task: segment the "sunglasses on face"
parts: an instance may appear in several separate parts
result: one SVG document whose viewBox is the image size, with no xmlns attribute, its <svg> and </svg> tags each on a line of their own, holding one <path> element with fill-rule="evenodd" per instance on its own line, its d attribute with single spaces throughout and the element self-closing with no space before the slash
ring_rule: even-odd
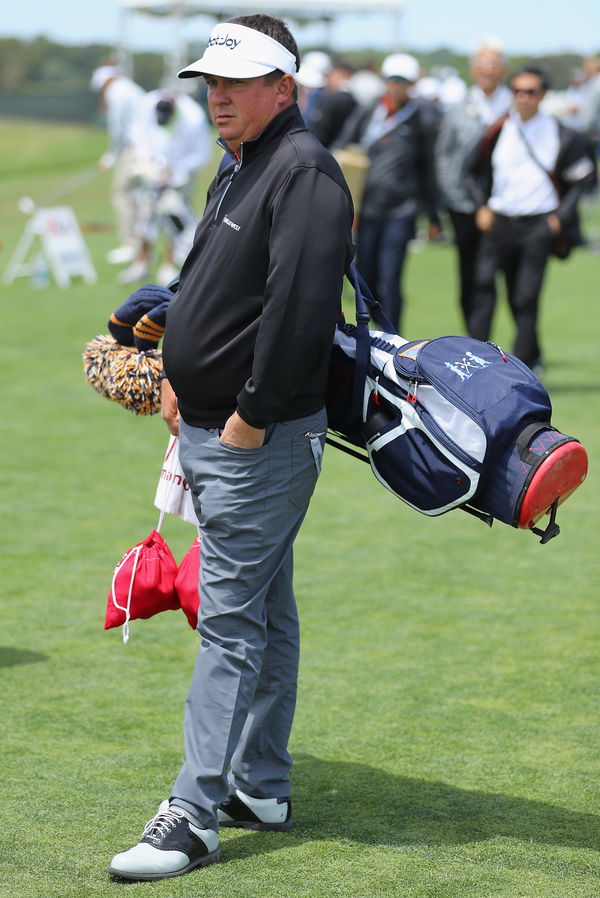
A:
<svg viewBox="0 0 600 898">
<path fill-rule="evenodd" d="M 533 89 L 535 88 L 525 88 L 511 87 L 511 92 L 512 90 L 513 95 L 523 94 L 531 97 L 541 94 L 541 90 L 539 88 Z"/>
</svg>

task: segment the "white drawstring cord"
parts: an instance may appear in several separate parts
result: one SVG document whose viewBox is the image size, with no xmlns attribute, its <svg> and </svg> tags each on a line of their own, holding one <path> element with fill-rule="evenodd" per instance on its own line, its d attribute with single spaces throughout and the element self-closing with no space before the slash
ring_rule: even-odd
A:
<svg viewBox="0 0 600 898">
<path fill-rule="evenodd" d="M 142 543 L 129 550 L 115 568 L 112 581 L 111 590 L 111 595 L 114 606 L 125 613 L 125 621 L 123 627 L 123 641 L 126 645 L 129 639 L 129 627 L 131 603 L 136 572 L 140 553 L 142 548 Z M 117 601 L 115 590 L 116 579 L 120 570 L 131 556 L 135 554 L 135 558 L 132 569 L 128 593 L 127 603 L 126 607 L 120 606 Z M 172 489 L 173 479 L 173 471 L 170 471 L 171 477 L 168 483 L 167 492 L 164 503 L 166 506 Z M 169 454 L 171 457 L 178 458 L 178 437 L 174 437 L 173 449 Z M 164 520 L 165 513 L 164 509 L 161 509 L 156 529 L 159 534 Z"/>
<path fill-rule="evenodd" d="M 128 551 L 123 558 L 115 568 L 112 581 L 111 591 L 111 595 L 114 606 L 125 613 L 125 621 L 123 627 L 123 641 L 126 645 L 129 639 L 129 627 L 131 603 L 136 571 L 140 553 L 142 548 L 142 543 Z M 126 607 L 120 606 L 116 599 L 115 586 L 118 574 L 124 565 L 132 555 L 136 555 L 134 561 L 131 574 Z"/>
</svg>

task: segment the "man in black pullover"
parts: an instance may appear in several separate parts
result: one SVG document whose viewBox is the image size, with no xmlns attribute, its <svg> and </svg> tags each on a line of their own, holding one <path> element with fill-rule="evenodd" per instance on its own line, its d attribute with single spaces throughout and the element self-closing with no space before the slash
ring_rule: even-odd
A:
<svg viewBox="0 0 600 898">
<path fill-rule="evenodd" d="M 209 110 L 228 158 L 210 188 L 206 209 L 167 316 L 163 353 L 167 379 L 162 384 L 163 416 L 172 433 L 179 433 L 181 462 L 192 491 L 201 534 L 200 608 L 198 626 L 201 642 L 184 717 L 185 761 L 168 797 L 147 826 L 140 844 L 114 858 L 108 871 L 122 879 L 151 880 L 180 875 L 219 860 L 218 825 L 267 830 L 288 830 L 292 824 L 287 744 L 295 707 L 299 649 L 298 622 L 292 583 L 292 545 L 304 518 L 320 469 L 327 423 L 323 403 L 333 334 L 340 307 L 343 274 L 352 256 L 351 232 L 353 213 L 349 191 L 334 159 L 305 128 L 296 103 L 294 75 L 300 62 L 294 39 L 280 20 L 257 14 L 215 26 L 203 57 L 179 75 L 203 75 L 208 85 Z"/>
</svg>

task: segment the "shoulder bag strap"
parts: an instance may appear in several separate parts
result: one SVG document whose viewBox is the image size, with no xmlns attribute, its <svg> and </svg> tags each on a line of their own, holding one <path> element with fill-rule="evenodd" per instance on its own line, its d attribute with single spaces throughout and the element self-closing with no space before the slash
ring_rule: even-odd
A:
<svg viewBox="0 0 600 898">
<path fill-rule="evenodd" d="M 529 156 L 543 173 L 548 177 L 557 193 L 560 200 L 560 193 L 561 195 L 560 187 L 554 174 L 545 167 L 536 155 L 527 138 L 520 124 L 517 124 L 517 129 Z"/>
<path fill-rule="evenodd" d="M 384 332 L 395 334 L 396 330 L 386 317 L 379 303 L 373 297 L 366 283 L 356 268 L 352 263 L 345 273 L 355 290 L 356 328 L 354 334 L 356 342 L 356 361 L 353 385 L 353 411 L 361 416 L 364 393 L 364 386 L 369 366 L 371 347 L 369 328 L 369 322 L 371 317 Z"/>
</svg>

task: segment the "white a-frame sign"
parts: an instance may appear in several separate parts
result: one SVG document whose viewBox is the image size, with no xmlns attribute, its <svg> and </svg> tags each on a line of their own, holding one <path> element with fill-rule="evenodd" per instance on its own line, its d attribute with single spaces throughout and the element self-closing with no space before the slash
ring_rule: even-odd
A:
<svg viewBox="0 0 600 898">
<path fill-rule="evenodd" d="M 86 283 L 91 284 L 97 282 L 97 275 L 72 208 L 65 206 L 37 209 L 28 222 L 3 277 L 4 284 L 10 284 L 19 276 L 31 276 L 35 271 L 35 261 L 26 261 L 29 252 L 37 236 L 41 239 L 42 247 L 50 272 L 59 287 L 69 287 L 71 277 L 80 276 Z"/>
</svg>

